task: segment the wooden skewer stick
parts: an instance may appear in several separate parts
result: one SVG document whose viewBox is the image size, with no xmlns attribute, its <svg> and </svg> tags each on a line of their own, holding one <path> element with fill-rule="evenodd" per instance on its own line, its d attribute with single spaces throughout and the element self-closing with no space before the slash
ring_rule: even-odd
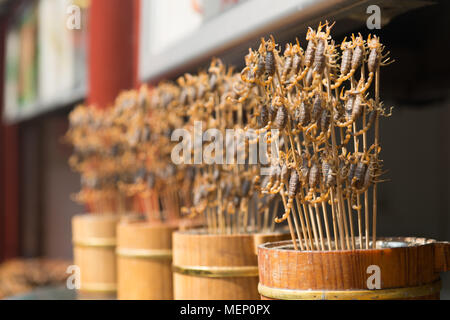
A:
<svg viewBox="0 0 450 320">
<path fill-rule="evenodd" d="M 343 217 L 345 221 L 345 212 L 344 207 L 342 201 L 341 187 L 340 186 L 341 182 L 341 178 L 338 171 L 336 178 L 337 186 L 336 190 L 337 194 L 338 208 L 338 214 L 342 222 Z M 335 163 L 338 164 L 339 162 L 337 146 L 335 129 L 334 125 L 334 121 L 331 121 L 330 127 L 332 144 L 332 152 Z M 327 104 L 331 103 L 330 102 L 331 92 L 330 84 L 329 67 L 327 66 L 325 70 L 326 74 L 327 84 L 326 89 L 327 87 Z M 347 248 L 348 250 L 350 246 L 348 240 L 348 232 L 346 223 L 344 223 L 344 229 L 346 236 Z M 334 108 L 331 108 L 330 117 L 334 120 Z M 343 243 L 342 246 L 343 249 Z"/>
<path fill-rule="evenodd" d="M 225 212 L 225 219 L 227 227 L 226 226 L 227 232 L 227 234 L 232 234 L 232 222 L 231 215 L 228 211 L 227 209 Z M 226 201 L 225 204 L 226 206 Z"/>
<path fill-rule="evenodd" d="M 365 224 L 365 245 L 366 249 L 369 249 L 370 234 L 369 231 L 370 226 L 369 219 L 369 206 L 368 197 L 365 196 L 364 198 L 365 212 L 365 220 L 367 221 Z M 358 195 L 358 203 L 359 201 L 359 193 Z M 362 205 L 359 202 L 358 206 Z"/>
<path fill-rule="evenodd" d="M 366 231 L 365 229 L 366 245 L 366 249 L 369 249 L 369 222 L 368 224 L 369 216 L 369 194 L 366 189 L 364 193 L 364 212 Z M 363 152 L 365 153 L 367 149 L 366 138 L 366 133 L 364 133 L 363 136 Z M 364 107 L 363 120 L 363 125 L 365 128 L 366 118 L 366 112 Z M 358 195 L 358 208 L 360 208 L 361 204 L 359 200 L 359 193 Z M 369 168 L 366 169 L 369 170 Z"/>
<path fill-rule="evenodd" d="M 373 190 L 373 220 L 372 224 L 373 224 L 372 230 L 373 228 L 372 244 L 372 248 L 375 249 L 376 247 L 376 222 L 377 218 L 376 214 L 377 210 L 377 205 L 376 201 L 377 197 L 377 192 L 376 183 L 374 183 Z"/>
<path fill-rule="evenodd" d="M 313 210 L 312 211 L 312 207 L 309 203 L 308 205 L 308 209 L 311 222 L 314 237 L 314 241 L 316 249 L 319 250 L 320 246 L 319 245 L 319 237 L 318 232 L 316 226 Z"/>
<path fill-rule="evenodd" d="M 295 229 L 297 233 L 297 238 L 298 236 L 300 247 L 301 245 L 301 250 L 305 250 L 303 248 L 303 242 L 301 234 L 299 228 L 294 208 L 291 208 L 291 211 L 289 216 L 288 217 L 288 222 L 290 230 L 292 227 L 290 224 L 292 220 L 294 221 Z M 285 153 L 288 154 L 287 138 L 286 134 L 283 134 Z M 289 140 L 291 144 L 291 147 L 294 148 L 294 146 L 290 131 L 290 125 L 288 120 L 288 130 Z M 284 187 L 281 191 L 282 198 L 286 208 L 285 194 L 284 189 Z M 276 72 L 281 88 L 281 83 L 279 79 L 278 68 Z M 295 156 L 295 152 L 293 154 L 296 165 L 297 167 L 297 164 Z M 291 217 L 292 214 L 292 219 Z"/>
<path fill-rule="evenodd" d="M 293 214 L 293 219 L 301 248 L 301 250 L 305 250 L 303 248 L 303 242 L 301 234 L 299 228 L 294 207 L 293 207 L 291 211 L 292 216 Z M 295 164 L 295 167 L 298 168 L 298 165 L 297 160 L 295 154 L 295 146 L 291 133 L 290 121 L 289 120 L 287 124 L 288 128 L 288 135 L 291 146 L 293 152 L 292 152 Z M 286 135 L 285 133 L 283 137 L 284 139 L 284 145 L 286 154 L 288 154 L 288 149 L 286 140 Z M 277 75 L 278 79 L 280 79 L 279 75 L 277 70 Z M 301 213 L 299 210 L 299 216 Z M 280 85 L 281 87 L 281 83 L 280 81 Z M 306 243 L 306 239 L 305 237 L 305 241 Z M 297 209 L 300 210 L 298 207 Z"/>
<path fill-rule="evenodd" d="M 359 220 L 361 219 L 360 214 L 361 216 L 361 211 L 360 207 L 361 207 L 359 195 L 358 193 L 358 214 L 358 225 L 360 237 L 360 245 L 361 249 L 363 248 L 361 232 L 361 227 L 359 224 L 361 223 Z M 367 189 L 364 193 L 365 213 L 366 220 L 369 215 L 368 200 L 368 194 Z M 363 135 L 363 151 L 364 155 L 367 149 L 367 139 L 366 132 L 364 132 Z M 366 108 L 364 108 L 363 111 L 363 119 L 362 121 L 364 129 L 366 126 Z M 366 247 L 368 250 L 367 233 L 366 235 Z M 369 168 L 366 169 L 369 170 Z"/>
<path fill-rule="evenodd" d="M 218 203 L 217 207 L 219 219 L 220 227 L 222 233 L 225 233 L 226 228 L 226 224 L 223 210 L 222 203 L 222 189 L 219 184 L 217 190 L 217 199 Z"/>
<path fill-rule="evenodd" d="M 253 207 L 252 215 L 253 227 L 253 231 L 258 232 L 260 232 L 262 229 L 262 224 L 260 215 L 258 213 L 258 205 L 257 200 L 258 200 L 256 196 L 252 195 L 252 209 Z"/>
<path fill-rule="evenodd" d="M 276 217 L 278 213 L 279 201 L 280 203 L 279 198 L 276 198 L 275 200 L 275 204 L 273 210 L 271 226 L 270 230 L 272 231 L 270 232 L 274 232 L 275 228 L 275 217 Z"/>
<path fill-rule="evenodd" d="M 294 234 L 295 235 L 295 232 L 293 232 L 292 219 L 291 215 L 295 213 L 294 212 L 293 208 L 291 208 L 291 211 L 288 217 L 288 223 L 291 234 L 291 235 Z M 299 242 L 303 251 L 303 246 L 300 232 L 299 231 L 298 225 L 297 221 L 294 215 L 294 220 L 295 228 L 299 238 Z M 286 211 L 287 205 L 285 195 L 284 188 L 280 191 L 285 209 Z M 288 154 L 288 149 L 286 139 L 286 135 L 284 135 L 284 146 L 286 154 Z M 294 246 L 295 250 L 297 250 L 296 237 L 294 237 L 293 236 Z"/>
<path fill-rule="evenodd" d="M 313 243 L 310 222 L 307 213 L 306 206 L 303 202 L 301 206 L 297 195 L 296 200 L 297 205 L 299 217 L 301 222 L 302 228 L 303 233 L 307 249 L 308 250 L 313 250 Z M 302 156 L 301 144 L 299 139 L 297 135 L 295 141 L 300 157 Z M 301 197 L 304 198 L 303 190 L 301 190 L 300 193 Z M 291 142 L 293 150 L 295 150 L 295 148 L 293 144 L 292 145 L 292 139 Z M 298 168 L 298 163 L 296 161 L 296 167 Z M 305 221 L 306 220 L 306 229 L 305 226 Z M 305 220 L 303 218 L 303 214 L 305 218 Z M 297 161 L 295 157 L 294 160 Z"/>
<path fill-rule="evenodd" d="M 335 246 L 334 248 L 335 250 L 339 250 L 338 234 L 337 223 L 336 211 L 335 209 L 334 198 L 331 196 L 332 188 L 330 188 L 330 197 L 331 209 L 333 226 L 334 242 Z"/>
<path fill-rule="evenodd" d="M 241 233 L 242 231 L 242 218 L 243 214 L 242 213 L 242 209 L 243 205 L 242 202 L 241 202 L 236 213 L 235 212 L 236 218 L 235 224 L 236 228 L 235 229 L 237 234 Z"/>
<path fill-rule="evenodd" d="M 373 223 L 372 221 L 373 226 L 372 247 L 376 249 L 376 234 L 377 212 L 377 185 L 378 184 L 374 183 L 373 188 L 373 213 L 372 211 L 373 219 Z M 375 77 L 375 94 L 376 106 L 378 109 L 379 103 L 379 93 L 380 71 L 380 66 L 378 66 Z M 376 113 L 375 124 L 375 140 L 374 142 L 377 149 L 379 144 L 379 112 L 377 109 Z M 375 154 L 376 160 L 378 157 L 378 149 Z"/>
<path fill-rule="evenodd" d="M 321 222 L 319 209 L 316 203 L 315 202 L 314 207 L 316 215 L 316 219 L 318 224 L 319 237 L 320 237 L 321 250 L 324 251 L 325 249 L 324 241 L 323 236 L 322 224 Z M 315 191 L 313 195 L 313 200 L 317 199 L 316 198 Z"/>
<path fill-rule="evenodd" d="M 248 232 L 248 227 L 249 209 L 249 202 L 248 198 L 245 198 L 243 199 L 245 206 L 243 218 L 243 232 L 246 233 Z"/>
<path fill-rule="evenodd" d="M 369 250 L 369 227 L 370 229 L 369 220 L 368 199 L 365 192 L 364 203 L 365 201 L 365 217 L 364 221 L 365 229 L 365 248 Z M 354 141 L 355 154 L 356 156 L 359 152 L 359 143 L 358 139 L 356 135 L 354 135 Z M 357 195 L 358 216 L 360 215 L 361 209 L 360 194 Z M 366 135 L 364 132 L 363 137 L 363 152 L 367 151 L 366 150 Z M 364 63 L 361 68 L 361 78 L 363 82 L 364 80 Z M 363 110 L 363 129 L 365 126 L 365 107 Z M 353 133 L 356 133 L 356 123 L 353 123 Z M 354 79 L 352 79 L 352 89 L 353 91 L 354 83 Z"/>
<path fill-rule="evenodd" d="M 208 229 L 208 233 L 212 234 L 213 233 L 214 233 L 213 225 L 212 221 L 212 217 L 209 211 L 209 207 L 206 207 L 204 211 L 206 220 L 207 220 Z"/>
<path fill-rule="evenodd" d="M 351 247 L 351 243 L 350 238 L 354 238 L 353 237 L 350 232 L 350 235 L 349 233 L 348 226 L 349 224 L 347 220 L 347 215 L 344 203 L 341 187 L 339 185 L 338 188 L 338 194 L 339 200 L 340 198 L 339 204 L 343 219 L 345 235 L 346 243 L 348 251 Z"/>
<path fill-rule="evenodd" d="M 338 228 L 339 228 L 340 248 L 342 250 L 344 250 L 345 246 L 344 237 L 343 223 L 339 208 L 336 208 L 336 202 L 337 202 L 334 195 L 334 188 L 331 188 L 330 195 L 331 199 L 332 211 L 336 213 L 336 216 L 334 213 L 333 215 L 337 220 Z M 337 247 L 337 242 L 336 245 Z"/>
<path fill-rule="evenodd" d="M 208 206 L 208 211 L 209 209 L 210 216 L 212 216 L 213 233 L 216 234 L 217 234 L 219 230 L 218 225 L 217 216 L 214 212 L 212 208 Z"/>
<path fill-rule="evenodd" d="M 350 224 L 351 243 L 352 249 L 355 250 L 356 248 L 355 238 L 354 229 L 353 221 L 352 210 L 350 206 L 348 209 L 348 217 Z"/>
<path fill-rule="evenodd" d="M 302 203 L 303 211 L 306 223 L 311 250 L 318 250 L 318 247 L 315 246 L 316 240 L 315 242 L 314 234 L 312 230 L 310 218 L 309 213 L 308 215 L 309 211 L 307 208 L 306 204 L 303 202 Z M 303 188 L 300 192 L 300 196 L 304 199 L 305 195 L 304 197 Z M 300 202 L 297 195 L 296 199 L 297 203 Z"/>
<path fill-rule="evenodd" d="M 321 242 L 321 246 L 322 250 L 325 250 L 323 235 L 322 225 L 320 217 L 319 209 L 317 203 L 314 203 L 314 206 L 316 214 L 316 218 L 318 223 L 320 240 Z M 328 241 L 329 241 L 329 234 L 328 229 L 329 231 L 328 221 L 326 216 L 324 216 L 325 228 L 326 228 Z M 313 142 L 313 149 L 315 154 L 317 155 L 318 153 L 317 149 L 317 145 Z M 313 194 L 313 201 L 316 200 L 316 195 L 314 191 Z"/>
<path fill-rule="evenodd" d="M 325 201 L 322 201 L 321 203 L 322 211 L 324 218 L 325 223 L 325 227 L 327 239 L 328 250 L 332 250 L 331 237 L 329 225 L 328 220 L 328 215 L 326 206 Z"/>
<path fill-rule="evenodd" d="M 297 233 L 297 236 L 299 240 L 300 247 L 302 251 L 304 250 L 303 243 L 303 238 L 299 228 L 298 222 L 296 217 L 296 213 L 293 205 L 291 209 L 290 215 L 289 218 L 292 214 L 292 220 L 294 221 L 295 229 Z M 283 188 L 282 192 L 284 196 L 285 193 L 285 190 Z M 298 207 L 297 209 L 299 210 Z"/>
<path fill-rule="evenodd" d="M 313 213 L 312 212 L 312 207 L 310 203 L 306 205 L 304 201 L 303 202 L 303 208 L 308 228 L 308 232 L 311 240 L 311 247 L 314 248 L 315 246 L 315 250 L 319 250 L 319 243 L 316 225 Z M 302 199 L 305 199 L 305 194 L 309 193 L 308 192 L 307 188 L 305 186 L 305 191 L 301 190 L 300 193 Z M 306 135 L 304 135 L 305 143 L 307 142 Z M 307 146 L 305 144 L 305 150 L 307 150 Z M 297 147 L 301 150 L 300 146 Z M 307 211 L 306 207 L 307 205 L 308 209 Z M 312 234 L 311 231 L 311 226 L 312 228 Z M 309 212 L 309 216 L 308 218 L 308 214 Z"/>
<path fill-rule="evenodd" d="M 297 197 L 295 198 L 297 207 L 298 213 L 300 220 L 301 225 L 303 234 L 303 238 L 305 241 L 305 245 L 307 250 L 311 250 L 312 246 L 312 241 L 310 237 L 308 239 L 308 232 L 309 228 L 306 227 L 305 222 L 303 217 L 304 213 L 303 212 L 302 207 Z"/>
<path fill-rule="evenodd" d="M 360 205 L 360 199 L 358 194 L 357 200 L 357 204 L 358 210 L 357 208 L 358 226 L 359 244 L 359 248 L 362 249 L 363 249 L 363 245 L 362 228 L 362 223 Z M 351 202 L 350 199 L 347 199 L 348 208 L 349 212 L 352 212 Z"/>
<path fill-rule="evenodd" d="M 297 236 L 299 240 L 300 248 L 303 252 L 304 248 L 303 243 L 303 238 L 299 228 L 298 222 L 296 216 L 294 205 L 293 206 L 291 209 L 291 212 L 295 227 L 296 233 L 297 231 Z M 300 210 L 298 207 L 297 210 Z M 300 212 L 299 215 L 300 217 Z"/>
<path fill-rule="evenodd" d="M 298 250 L 297 241 L 294 229 L 293 229 L 291 216 L 289 215 L 287 219 L 290 232 L 293 243 L 293 245 L 295 250 Z M 280 192 L 284 206 L 285 210 L 287 210 L 287 205 L 284 193 L 284 190 L 280 190 L 282 191 Z"/>
<path fill-rule="evenodd" d="M 267 207 L 264 212 L 264 216 L 263 231 L 267 231 L 269 226 L 268 226 L 269 210 L 269 204 L 267 204 Z"/>
<path fill-rule="evenodd" d="M 214 228 L 212 218 L 213 220 L 212 214 L 210 212 L 209 208 L 207 207 L 205 211 L 206 215 L 207 222 L 208 228 L 208 233 L 212 234 L 213 232 L 214 234 Z"/>
</svg>

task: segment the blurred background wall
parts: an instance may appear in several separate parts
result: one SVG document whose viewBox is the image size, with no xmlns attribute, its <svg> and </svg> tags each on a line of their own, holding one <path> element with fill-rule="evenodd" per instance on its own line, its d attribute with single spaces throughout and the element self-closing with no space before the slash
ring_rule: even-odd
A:
<svg viewBox="0 0 450 320">
<path fill-rule="evenodd" d="M 52 19 L 40 18 L 39 14 L 47 16 L 60 12 L 56 7 L 50 7 L 47 1 L 16 1 L 8 6 L 1 19 L 2 40 L 0 57 L 10 56 L 9 65 L 0 64 L 7 80 L 2 86 L 3 123 L 0 132 L 1 161 L 0 166 L 1 189 L 0 234 L 0 259 L 16 255 L 28 257 L 40 256 L 72 259 L 70 220 L 73 215 L 83 212 L 84 208 L 70 200 L 70 195 L 80 190 L 79 177 L 68 168 L 67 160 L 72 150 L 60 140 L 67 128 L 67 115 L 75 104 L 89 97 L 89 56 L 88 40 L 90 28 L 95 19 L 89 21 L 89 2 L 82 3 L 82 29 L 71 34 L 72 43 L 56 32 L 54 37 L 50 37 Z M 382 97 L 386 105 L 395 107 L 391 118 L 382 122 L 381 127 L 384 165 L 388 170 L 385 176 L 388 181 L 380 186 L 380 209 L 378 229 L 381 236 L 415 236 L 450 241 L 450 191 L 449 187 L 450 113 L 450 61 L 447 56 L 450 51 L 450 5 L 444 1 L 418 8 L 396 16 L 377 33 L 389 49 L 396 63 L 382 70 Z M 135 1 L 144 13 L 137 11 L 131 17 L 134 25 L 150 28 L 139 37 L 135 33 L 119 37 L 123 43 L 130 42 L 135 51 L 140 50 L 139 63 L 137 54 L 132 64 L 141 72 L 156 62 L 145 54 L 165 53 L 176 43 L 188 48 L 190 44 L 183 39 L 205 26 L 217 16 L 238 8 L 243 3 L 230 3 L 220 8 L 206 7 L 199 11 L 195 1 L 168 1 L 159 6 L 153 1 Z M 248 46 L 257 42 L 262 33 L 249 35 L 247 42 L 229 49 L 219 48 L 213 54 L 241 68 Z M 194 71 L 205 65 L 210 57 L 204 56 L 185 66 L 178 65 L 166 74 L 152 79 L 152 83 L 163 78 L 171 79 L 185 71 Z M 339 26 L 349 32 L 369 33 L 366 27 L 355 23 L 354 12 L 338 19 L 336 41 L 342 40 Z M 282 41 L 293 41 L 297 34 L 287 27 L 273 33 Z M 65 52 L 62 48 L 59 55 L 51 56 L 52 41 L 63 47 L 71 47 Z M 450 277 L 445 276 L 443 297 L 450 298 Z M 186 28 L 183 27 L 183 12 L 174 8 L 186 10 Z M 159 13 L 160 22 L 142 18 L 153 17 Z M 57 61 L 65 59 L 71 62 L 61 62 L 62 67 L 58 67 Z M 334 13 L 330 11 L 326 18 L 333 20 Z M 111 70 L 122 67 L 118 64 L 110 66 Z M 318 20 L 302 22 L 315 25 Z M 36 21 L 48 21 L 43 25 L 38 25 Z M 304 34 L 298 33 L 300 39 L 304 39 Z M 114 54 L 102 51 L 96 54 Z M 15 88 L 14 83 L 23 85 Z M 18 47 L 22 40 L 24 47 Z"/>
</svg>

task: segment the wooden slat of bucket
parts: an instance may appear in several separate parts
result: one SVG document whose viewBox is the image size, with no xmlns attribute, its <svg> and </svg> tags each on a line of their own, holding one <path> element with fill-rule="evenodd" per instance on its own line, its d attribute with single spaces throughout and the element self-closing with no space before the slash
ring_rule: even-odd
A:
<svg viewBox="0 0 450 320">
<path fill-rule="evenodd" d="M 116 288 L 116 260 L 115 256 L 116 234 L 116 225 L 119 219 L 118 216 L 110 215 L 89 215 L 78 215 L 72 218 L 72 232 L 74 251 L 74 264 L 80 268 L 81 286 L 80 291 L 80 298 L 111 298 L 115 296 Z"/>
<path fill-rule="evenodd" d="M 424 299 L 439 298 L 440 283 L 439 278 L 439 271 L 446 271 L 445 267 L 448 260 L 448 243 L 444 244 L 420 238 L 391 238 L 378 241 L 386 243 L 409 244 L 406 246 L 368 250 L 338 251 L 305 251 L 283 250 L 291 245 L 287 242 L 265 244 L 259 248 L 259 256 L 260 290 L 263 298 L 316 299 L 412 299 L 417 298 Z M 381 272 L 381 290 L 368 290 L 367 280 L 372 273 L 367 271 L 368 267 L 373 265 L 378 266 Z M 436 262 L 441 263 L 436 267 Z"/>
<path fill-rule="evenodd" d="M 209 300 L 226 299 L 238 300 L 243 299 L 259 299 L 257 288 L 258 281 L 256 249 L 257 245 L 266 241 L 275 241 L 288 238 L 286 234 L 254 235 L 212 235 L 190 232 L 175 232 L 173 236 L 174 263 L 174 299 L 181 299 Z"/>
<path fill-rule="evenodd" d="M 150 300 L 154 299 L 161 300 L 173 299 L 172 272 L 172 233 L 177 227 L 159 224 L 150 224 L 146 222 L 119 223 L 117 237 L 118 243 L 117 247 L 118 273 L 118 299 L 123 299 Z"/>
<path fill-rule="evenodd" d="M 450 271 L 450 242 L 437 242 L 435 243 L 434 244 L 434 251 L 435 261 L 434 263 L 436 272 L 445 272 Z"/>
</svg>

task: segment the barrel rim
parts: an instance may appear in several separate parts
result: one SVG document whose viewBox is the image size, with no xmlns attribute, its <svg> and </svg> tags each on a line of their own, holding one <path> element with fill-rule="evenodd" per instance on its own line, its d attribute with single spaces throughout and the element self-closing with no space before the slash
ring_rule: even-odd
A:
<svg viewBox="0 0 450 320">
<path fill-rule="evenodd" d="M 123 258 L 136 258 L 145 259 L 166 260 L 172 260 L 173 253 L 171 249 L 153 249 L 133 248 L 129 248 L 117 247 L 116 252 L 117 256 Z"/>
<path fill-rule="evenodd" d="M 274 242 L 270 242 L 264 243 L 258 246 L 258 250 L 263 250 L 267 252 L 273 251 L 277 251 L 303 253 L 330 254 L 356 252 L 372 252 L 376 251 L 397 250 L 422 246 L 438 244 L 437 240 L 417 237 L 381 237 L 377 238 L 377 242 L 400 242 L 409 244 L 405 246 L 381 247 L 366 249 L 362 249 L 328 250 L 322 250 L 318 251 L 314 250 L 295 250 L 292 246 L 292 240 L 287 240 Z"/>
<path fill-rule="evenodd" d="M 87 237 L 82 239 L 78 238 L 73 238 L 72 242 L 75 247 L 115 247 L 117 243 L 116 238 L 98 237 Z"/>
<path fill-rule="evenodd" d="M 382 289 L 366 290 L 362 289 L 358 290 L 303 290 L 276 288 L 266 286 L 260 283 L 258 285 L 258 291 L 262 296 L 273 299 L 292 300 L 386 300 L 416 298 L 429 296 L 440 292 L 442 284 L 440 279 L 434 282 L 414 287 L 390 288 Z"/>
<path fill-rule="evenodd" d="M 108 293 L 116 293 L 117 291 L 117 284 L 115 283 L 110 283 L 94 282 L 90 282 L 88 283 L 82 283 L 80 289 L 77 289 L 81 292 L 89 292 Z"/>
<path fill-rule="evenodd" d="M 258 266 L 183 266 L 173 265 L 172 268 L 173 272 L 178 274 L 210 278 L 219 278 L 242 277 L 258 277 L 259 275 Z"/>
</svg>

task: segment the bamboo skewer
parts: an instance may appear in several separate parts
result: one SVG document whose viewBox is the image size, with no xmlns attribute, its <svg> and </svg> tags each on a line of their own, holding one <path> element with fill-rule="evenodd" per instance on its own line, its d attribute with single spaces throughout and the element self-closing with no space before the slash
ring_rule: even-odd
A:
<svg viewBox="0 0 450 320">
<path fill-rule="evenodd" d="M 303 237 L 299 228 L 298 222 L 296 216 L 295 210 L 294 207 L 290 210 L 292 210 L 292 219 L 294 222 L 294 224 L 301 250 L 304 250 L 303 243 L 303 239 L 305 239 L 305 244 L 306 242 L 306 238 Z M 301 218 L 300 214 L 299 215 Z M 283 192 L 284 194 L 284 191 Z M 302 227 L 303 229 L 303 226 Z"/>
<path fill-rule="evenodd" d="M 264 219 L 263 228 L 261 229 L 265 230 L 268 230 L 269 226 L 268 224 L 269 218 L 269 207 L 267 207 L 264 212 Z"/>
<path fill-rule="evenodd" d="M 303 238 L 305 241 L 305 246 L 307 250 L 311 250 L 313 246 L 312 245 L 312 241 L 310 235 L 310 229 L 309 225 L 306 226 L 303 216 L 305 215 L 304 210 L 300 204 L 300 203 L 297 197 L 295 199 L 299 217 L 302 229 L 303 234 Z"/>
<path fill-rule="evenodd" d="M 308 236 L 308 237 L 310 244 L 311 250 L 315 250 L 316 249 L 315 246 L 316 241 L 315 240 L 311 225 L 310 215 L 308 214 L 309 212 L 306 205 L 302 202 L 303 213 L 305 218 Z M 300 195 L 303 199 L 304 197 L 303 191 L 301 191 Z M 298 206 L 299 202 L 298 197 L 296 197 L 296 200 Z"/>
<path fill-rule="evenodd" d="M 313 243 L 310 223 L 308 217 L 306 207 L 304 203 L 303 202 L 300 206 L 301 200 L 300 202 L 297 196 L 295 199 L 302 228 L 303 232 L 303 237 L 305 240 L 307 250 L 312 250 L 313 248 Z M 297 136 L 296 143 L 297 150 L 301 158 L 302 154 L 301 145 L 299 140 Z M 304 197 L 303 190 L 302 192 L 301 190 L 300 194 L 303 199 Z M 302 219 L 304 215 L 305 219 Z M 293 144 L 293 148 L 295 148 Z M 296 161 L 296 165 L 298 165 L 297 163 Z M 306 220 L 306 224 L 305 226 L 305 222 Z M 289 128 L 290 130 L 290 125 Z"/>
<path fill-rule="evenodd" d="M 346 247 L 345 246 L 345 240 L 343 222 L 341 212 L 339 208 L 336 208 L 336 202 L 337 202 L 334 196 L 334 192 L 333 187 L 330 192 L 331 200 L 332 204 L 332 208 L 333 212 L 336 212 L 336 216 L 337 222 L 339 229 L 340 247 L 343 251 Z"/>
<path fill-rule="evenodd" d="M 318 232 L 316 226 L 314 214 L 311 205 L 308 205 L 308 210 L 312 227 L 314 242 L 315 248 L 316 250 L 320 250 L 319 241 L 319 237 Z"/>
<path fill-rule="evenodd" d="M 328 220 L 328 216 L 327 209 L 324 201 L 321 204 L 322 208 L 322 212 L 324 217 L 325 224 L 325 228 L 327 239 L 328 250 L 333 250 L 332 248 L 331 239 L 331 235 Z"/>
<path fill-rule="evenodd" d="M 275 218 L 277 214 L 278 210 L 279 203 L 279 199 L 278 198 L 275 202 L 272 220 L 270 231 L 271 229 L 271 232 L 273 232 L 275 228 Z"/>
<path fill-rule="evenodd" d="M 297 240 L 296 238 L 294 229 L 293 229 L 291 216 L 290 215 L 286 218 L 288 219 L 288 223 L 289 229 L 291 236 L 293 244 L 295 250 L 298 250 L 297 244 Z M 286 198 L 285 200 L 284 190 L 282 190 L 280 194 L 281 194 L 282 200 L 285 208 L 287 207 Z"/>
<path fill-rule="evenodd" d="M 377 212 L 377 183 L 374 183 L 373 188 L 373 210 L 372 214 L 373 220 L 373 229 L 372 244 L 373 248 L 376 248 L 376 234 Z M 375 100 L 376 108 L 380 107 L 379 106 L 379 91 L 380 71 L 379 73 L 380 66 L 378 66 L 376 71 L 375 78 Z M 375 123 L 375 139 L 374 143 L 377 149 L 378 148 L 379 142 L 379 113 L 378 108 L 376 112 Z M 378 149 L 375 154 L 376 159 L 378 156 Z"/>
<path fill-rule="evenodd" d="M 318 208 L 317 204 L 314 204 L 315 214 L 316 212 L 316 218 L 318 226 L 319 236 L 320 240 L 321 250 L 325 251 L 325 248 L 323 236 L 322 224 L 320 218 L 319 208 Z M 316 197 L 314 193 L 313 196 L 313 200 L 316 200 Z"/>
</svg>

